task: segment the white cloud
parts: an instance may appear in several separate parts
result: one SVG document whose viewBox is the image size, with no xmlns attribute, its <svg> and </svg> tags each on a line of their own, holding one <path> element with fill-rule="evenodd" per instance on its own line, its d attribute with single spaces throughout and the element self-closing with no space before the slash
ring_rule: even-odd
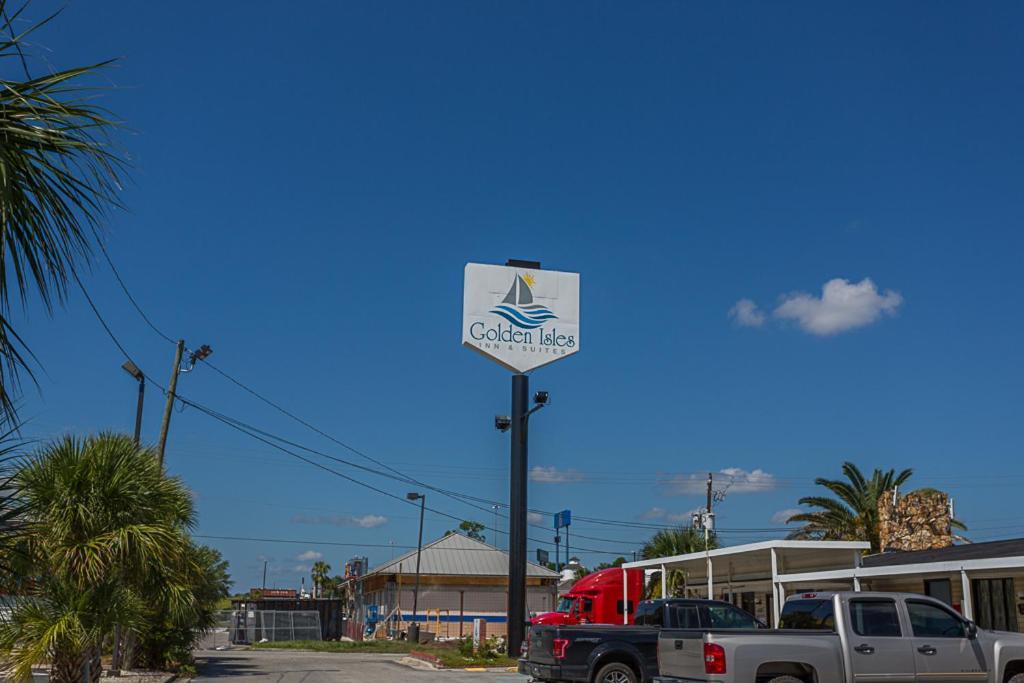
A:
<svg viewBox="0 0 1024 683">
<path fill-rule="evenodd" d="M 323 554 L 320 552 L 312 550 L 308 550 L 298 555 L 295 559 L 300 561 L 304 561 L 319 560 L 323 558 Z"/>
<path fill-rule="evenodd" d="M 307 574 L 311 572 L 312 566 L 302 564 L 298 564 L 291 567 L 291 572 L 299 574 Z"/>
<path fill-rule="evenodd" d="M 540 513 L 536 512 L 528 512 L 528 522 L 532 524 L 540 524 L 544 522 L 544 515 Z"/>
<path fill-rule="evenodd" d="M 835 278 L 824 284 L 820 298 L 808 293 L 798 292 L 784 296 L 772 314 L 777 318 L 795 321 L 805 331 L 815 335 L 828 336 L 871 324 L 885 314 L 893 315 L 903 301 L 902 295 L 891 290 L 880 293 L 871 279 L 867 277 L 857 284 L 841 278 Z"/>
<path fill-rule="evenodd" d="M 782 524 L 788 523 L 789 518 L 804 511 L 797 508 L 791 508 L 778 511 L 772 515 L 771 520 L 773 523 Z"/>
<path fill-rule="evenodd" d="M 725 490 L 730 494 L 747 493 L 767 491 L 775 488 L 776 483 L 773 475 L 760 469 L 747 471 L 740 468 L 730 467 L 719 471 L 713 480 L 714 490 L 719 491 Z M 661 479 L 659 486 L 663 494 L 671 496 L 702 494 L 706 492 L 706 474 L 678 474 Z"/>
<path fill-rule="evenodd" d="M 554 466 L 545 467 L 537 465 L 533 467 L 530 472 L 530 480 L 539 483 L 571 483 L 583 481 L 583 474 L 574 469 L 560 470 Z"/>
<path fill-rule="evenodd" d="M 686 512 L 676 513 L 670 513 L 666 515 L 665 520 L 671 524 L 691 525 L 693 519 L 693 515 L 704 511 L 704 508 L 697 508 Z"/>
<path fill-rule="evenodd" d="M 389 521 L 386 516 L 374 514 L 369 514 L 360 516 L 342 515 L 320 516 L 309 516 L 302 514 L 296 514 L 291 519 L 291 523 L 321 525 L 330 525 L 342 527 L 349 527 L 374 528 L 384 525 Z"/>
<path fill-rule="evenodd" d="M 653 507 L 640 515 L 640 519 L 647 520 L 652 520 L 663 519 L 666 514 L 666 509 L 659 507 Z"/>
<path fill-rule="evenodd" d="M 737 325 L 745 327 L 760 327 L 766 322 L 766 316 L 759 308 L 755 302 L 746 298 L 742 298 L 729 310 L 729 316 L 734 320 Z"/>
</svg>

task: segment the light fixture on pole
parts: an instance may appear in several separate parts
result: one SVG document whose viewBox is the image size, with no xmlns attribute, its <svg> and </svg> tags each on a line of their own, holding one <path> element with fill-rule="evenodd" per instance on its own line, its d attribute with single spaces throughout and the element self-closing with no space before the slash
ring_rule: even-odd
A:
<svg viewBox="0 0 1024 683">
<path fill-rule="evenodd" d="M 138 381 L 138 393 L 134 435 L 134 441 L 137 447 L 140 443 L 142 414 L 144 401 L 145 381 L 145 375 L 130 359 L 120 366 L 129 374 Z"/>
</svg>

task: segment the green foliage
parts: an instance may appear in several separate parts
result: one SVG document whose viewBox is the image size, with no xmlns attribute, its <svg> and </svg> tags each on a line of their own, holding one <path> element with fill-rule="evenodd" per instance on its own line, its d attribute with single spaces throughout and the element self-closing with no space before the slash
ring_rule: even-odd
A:
<svg viewBox="0 0 1024 683">
<path fill-rule="evenodd" d="M 603 562 L 599 564 L 595 567 L 593 571 L 600 571 L 611 568 L 619 567 L 627 561 L 625 557 L 619 556 L 611 563 Z"/>
<path fill-rule="evenodd" d="M 790 538 L 821 540 L 854 540 L 869 541 L 872 553 L 880 550 L 878 508 L 879 496 L 906 482 L 913 474 L 912 470 L 905 469 L 898 473 L 893 469 L 886 471 L 875 469 L 870 479 L 866 478 L 855 464 L 846 461 L 841 468 L 846 480 L 832 480 L 818 477 L 814 483 L 827 489 L 835 497 L 819 496 L 801 497 L 798 504 L 818 509 L 789 517 L 788 522 L 803 522 L 803 526 L 791 534 Z"/>
<path fill-rule="evenodd" d="M 145 624 L 141 631 L 136 664 L 146 669 L 165 669 L 190 664 L 192 660 L 192 650 L 202 635 L 215 625 L 217 609 L 221 601 L 228 597 L 231 582 L 227 570 L 228 564 L 217 550 L 206 546 L 193 544 L 189 553 L 189 562 L 186 568 L 187 584 L 185 588 L 192 596 L 192 608 L 183 614 L 176 613 L 166 601 L 157 603 L 148 613 Z"/>
<path fill-rule="evenodd" d="M 658 530 L 644 545 L 641 551 L 642 559 L 651 559 L 692 553 L 719 547 L 717 537 L 712 533 L 706 543 L 703 531 L 689 527 L 681 527 L 677 529 Z M 677 570 L 668 570 L 666 582 L 669 595 L 674 596 L 680 593 L 684 584 L 684 573 Z M 648 597 L 661 597 L 661 577 L 656 574 L 651 577 L 647 587 Z"/>
<path fill-rule="evenodd" d="M 446 530 L 445 536 L 461 532 L 468 537 L 482 542 L 486 542 L 486 536 L 482 533 L 487 527 L 482 523 L 469 520 L 463 520 L 460 524 L 457 530 Z"/>
<path fill-rule="evenodd" d="M 312 565 L 311 573 L 311 577 L 314 589 L 314 597 L 320 597 L 323 587 L 325 581 L 328 577 L 331 569 L 330 565 L 320 559 Z"/>
<path fill-rule="evenodd" d="M 99 656 L 104 640 L 117 624 L 145 639 L 172 624 L 203 628 L 205 601 L 213 603 L 227 591 L 217 583 L 226 577 L 226 566 L 214 551 L 196 548 L 186 534 L 194 522 L 193 500 L 181 481 L 164 475 L 152 450 L 137 447 L 129 436 L 103 434 L 85 439 L 64 438 L 47 445 L 21 465 L 12 481 L 25 508 L 17 544 L 22 556 L 17 572 L 23 581 L 22 598 L 15 602 L 8 618 L 0 622 L 0 658 L 10 662 L 12 680 L 29 681 L 32 667 L 49 662 L 53 683 L 78 683 L 84 665 L 89 665 L 94 681 L 99 676 Z"/>
<path fill-rule="evenodd" d="M 97 89 L 81 85 L 82 81 L 111 62 L 63 70 L 45 69 L 42 76 L 31 76 L 23 50 L 27 38 L 56 14 L 27 28 L 22 16 L 29 3 L 9 13 L 6 0 L 0 0 L 0 61 L 7 67 L 0 81 L 0 129 L 4 143 L 0 147 L 0 412 L 12 419 L 16 412 L 14 401 L 22 372 L 33 378 L 29 362 L 35 359 L 9 318 L 13 298 L 25 306 L 34 294 L 48 312 L 66 299 L 69 282 L 91 254 L 106 212 L 119 204 L 116 195 L 125 163 L 110 150 L 109 135 L 115 125 L 109 113 L 92 103 Z M 11 80 L 19 64 L 25 73 L 20 80 Z"/>
<path fill-rule="evenodd" d="M 793 515 L 786 522 L 804 522 L 803 526 L 789 536 L 795 539 L 831 540 L 856 540 L 870 542 L 872 553 L 880 552 L 880 526 L 878 512 L 879 500 L 882 495 L 905 483 L 913 474 L 912 469 L 905 469 L 898 473 L 893 469 L 886 471 L 875 469 L 870 479 L 866 478 L 856 465 L 846 461 L 841 468 L 845 480 L 816 479 L 814 483 L 827 489 L 835 496 L 812 496 L 801 498 L 798 504 L 818 509 Z M 961 521 L 953 519 L 951 523 L 952 527 L 963 530 L 967 528 Z"/>
</svg>

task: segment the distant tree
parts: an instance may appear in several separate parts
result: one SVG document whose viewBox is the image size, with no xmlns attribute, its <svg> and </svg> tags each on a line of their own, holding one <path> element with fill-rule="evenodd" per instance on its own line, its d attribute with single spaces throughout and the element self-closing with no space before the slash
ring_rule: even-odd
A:
<svg viewBox="0 0 1024 683">
<path fill-rule="evenodd" d="M 619 556 L 613 562 L 609 563 L 604 562 L 597 565 L 594 569 L 594 571 L 600 571 L 605 569 L 619 567 L 627 561 L 625 557 Z"/>
<path fill-rule="evenodd" d="M 704 532 L 692 527 L 681 527 L 677 529 L 666 529 L 658 531 L 644 544 L 641 553 L 642 559 L 652 559 L 692 553 L 719 547 L 716 536 L 711 534 L 706 547 Z M 678 595 L 684 583 L 684 573 L 677 570 L 668 570 L 666 578 L 667 589 L 670 596 Z M 661 595 L 661 577 L 656 574 L 651 577 L 647 590 L 649 597 L 669 597 Z"/>
<path fill-rule="evenodd" d="M 331 569 L 330 565 L 322 560 L 317 560 L 312 566 L 311 573 L 311 577 L 314 587 L 314 597 L 322 597 L 323 584 L 328 577 Z"/>
<path fill-rule="evenodd" d="M 446 530 L 445 536 L 460 532 L 469 537 L 482 542 L 486 541 L 486 536 L 482 533 L 486 528 L 485 524 L 474 521 L 466 520 L 461 522 L 457 530 Z"/>
</svg>

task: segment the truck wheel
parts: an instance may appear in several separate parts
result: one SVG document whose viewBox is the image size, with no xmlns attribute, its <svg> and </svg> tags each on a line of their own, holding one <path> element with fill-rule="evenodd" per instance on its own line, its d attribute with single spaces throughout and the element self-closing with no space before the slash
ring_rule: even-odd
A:
<svg viewBox="0 0 1024 683">
<path fill-rule="evenodd" d="M 1024 673 L 1018 673 L 1013 676 L 1007 680 L 1007 683 L 1024 683 Z"/>
<path fill-rule="evenodd" d="M 628 665 L 621 663 L 611 663 L 601 668 L 594 680 L 594 683 L 639 683 L 635 673 Z"/>
</svg>

